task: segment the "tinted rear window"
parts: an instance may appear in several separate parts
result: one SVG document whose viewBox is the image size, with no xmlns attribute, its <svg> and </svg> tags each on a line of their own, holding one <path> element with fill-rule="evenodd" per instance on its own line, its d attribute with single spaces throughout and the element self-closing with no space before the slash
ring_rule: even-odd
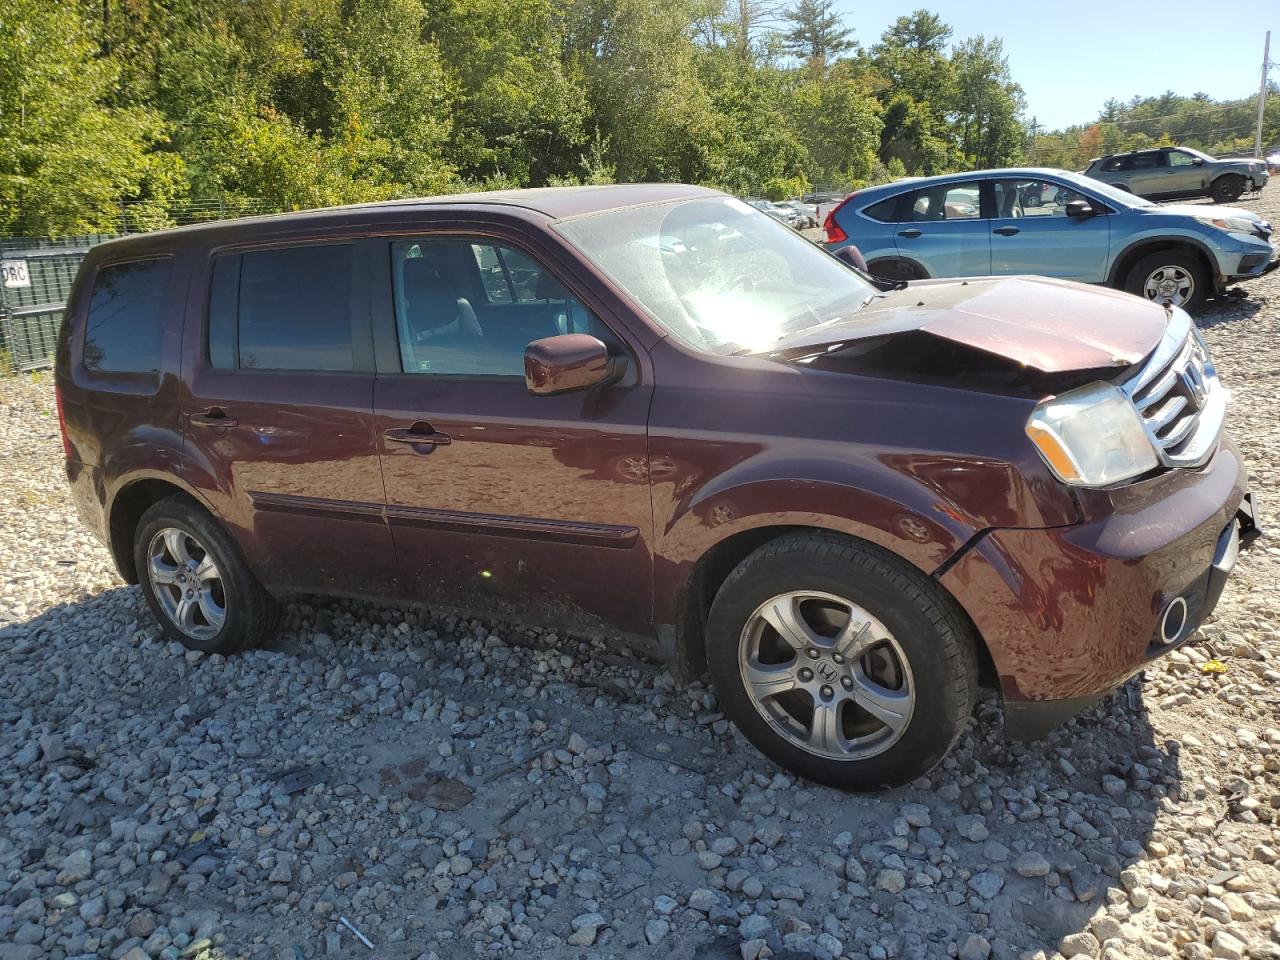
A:
<svg viewBox="0 0 1280 960">
<path fill-rule="evenodd" d="M 354 369 L 351 303 L 352 246 L 348 243 L 256 251 L 219 257 L 214 261 L 209 304 L 208 345 L 210 364 L 218 369 L 234 367 L 279 370 L 346 371 Z"/>
<path fill-rule="evenodd" d="M 876 221 L 888 223 L 897 221 L 897 209 L 900 197 L 892 197 L 871 205 L 862 211 L 864 215 Z"/>
<path fill-rule="evenodd" d="M 157 373 L 160 369 L 162 333 L 161 322 L 163 302 L 171 271 L 171 262 L 168 258 L 105 266 L 97 271 L 91 296 L 83 344 L 83 364 L 89 370 L 101 373 Z"/>
</svg>

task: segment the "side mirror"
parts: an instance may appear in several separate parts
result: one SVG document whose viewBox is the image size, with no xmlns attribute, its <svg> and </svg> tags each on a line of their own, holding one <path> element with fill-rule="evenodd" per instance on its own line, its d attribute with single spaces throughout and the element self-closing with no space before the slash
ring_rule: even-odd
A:
<svg viewBox="0 0 1280 960">
<path fill-rule="evenodd" d="M 615 373 L 615 363 L 610 357 L 606 345 L 596 337 L 584 334 L 563 334 L 533 341 L 526 347 L 524 364 L 527 389 L 535 395 L 546 396 L 586 389 L 610 379 Z"/>
<path fill-rule="evenodd" d="M 1193 158 L 1192 162 L 1194 166 L 1203 166 L 1205 161 L 1201 158 Z"/>
<path fill-rule="evenodd" d="M 1084 218 L 1094 216 L 1096 212 L 1092 206 L 1085 200 L 1074 200 L 1067 202 L 1065 208 L 1065 215 L 1072 218 Z"/>
</svg>

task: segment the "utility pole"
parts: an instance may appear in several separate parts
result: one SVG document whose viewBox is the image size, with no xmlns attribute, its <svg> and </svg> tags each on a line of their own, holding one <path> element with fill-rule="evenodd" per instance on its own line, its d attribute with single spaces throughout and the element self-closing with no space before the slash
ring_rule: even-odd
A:
<svg viewBox="0 0 1280 960">
<path fill-rule="evenodd" d="M 1254 156 L 1260 158 L 1262 154 L 1262 133 L 1265 105 L 1268 89 L 1268 75 L 1270 63 L 1269 58 L 1269 49 L 1271 32 L 1268 30 L 1265 35 L 1264 54 L 1261 71 L 1261 78 L 1255 135 L 1255 147 Z"/>
<path fill-rule="evenodd" d="M 1030 132 L 1030 148 L 1028 162 L 1030 166 L 1035 166 L 1035 160 L 1037 152 L 1037 139 L 1039 127 L 1037 117 L 1033 116 L 1029 124 Z"/>
</svg>

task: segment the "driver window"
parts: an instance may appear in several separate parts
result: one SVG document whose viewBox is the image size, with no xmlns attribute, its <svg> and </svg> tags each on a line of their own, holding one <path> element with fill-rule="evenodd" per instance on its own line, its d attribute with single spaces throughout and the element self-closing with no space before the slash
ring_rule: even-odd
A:
<svg viewBox="0 0 1280 960">
<path fill-rule="evenodd" d="M 397 242 L 391 244 L 393 290 L 402 367 L 406 373 L 458 376 L 524 377 L 524 351 L 531 341 L 566 333 L 588 333 L 610 343 L 615 342 L 602 323 L 537 262 L 512 247 L 460 237 L 439 237 Z"/>
<path fill-rule="evenodd" d="M 997 180 L 994 185 L 997 218 L 1048 217 L 1066 217 L 1066 205 L 1073 200 L 1089 200 L 1084 195 L 1066 186 L 1053 182 L 1035 179 Z"/>
<path fill-rule="evenodd" d="M 1169 166 L 1174 167 L 1184 167 L 1193 166 L 1195 159 L 1192 155 L 1179 151 L 1172 151 L 1168 153 Z"/>
</svg>

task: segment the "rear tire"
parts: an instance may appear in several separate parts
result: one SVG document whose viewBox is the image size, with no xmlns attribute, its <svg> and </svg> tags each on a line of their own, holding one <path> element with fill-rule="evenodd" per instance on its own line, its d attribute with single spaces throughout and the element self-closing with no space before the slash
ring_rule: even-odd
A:
<svg viewBox="0 0 1280 960">
<path fill-rule="evenodd" d="M 714 600 L 707 624 L 707 654 L 711 674 L 723 711 L 762 753 L 805 778 L 843 789 L 870 790 L 905 783 L 929 771 L 947 754 L 965 727 L 977 694 L 977 659 L 973 632 L 953 602 L 922 574 L 884 550 L 834 534 L 815 532 L 784 536 L 757 549 L 728 576 Z"/>
<path fill-rule="evenodd" d="M 276 634 L 281 607 L 252 574 L 233 541 L 209 513 L 188 498 L 177 496 L 155 502 L 142 514 L 134 533 L 134 564 L 147 602 L 168 637 L 195 651 L 227 655 L 265 643 Z"/>
<path fill-rule="evenodd" d="M 1245 185 L 1244 178 L 1236 174 L 1224 174 L 1211 183 L 1210 192 L 1214 201 L 1218 203 L 1231 203 L 1237 200 L 1244 193 Z"/>
<path fill-rule="evenodd" d="M 1210 294 L 1211 282 L 1205 267 L 1196 255 L 1182 250 L 1169 250 L 1148 255 L 1139 260 L 1129 271 L 1124 282 L 1124 290 L 1157 303 L 1168 301 L 1190 311 L 1199 309 Z"/>
</svg>

